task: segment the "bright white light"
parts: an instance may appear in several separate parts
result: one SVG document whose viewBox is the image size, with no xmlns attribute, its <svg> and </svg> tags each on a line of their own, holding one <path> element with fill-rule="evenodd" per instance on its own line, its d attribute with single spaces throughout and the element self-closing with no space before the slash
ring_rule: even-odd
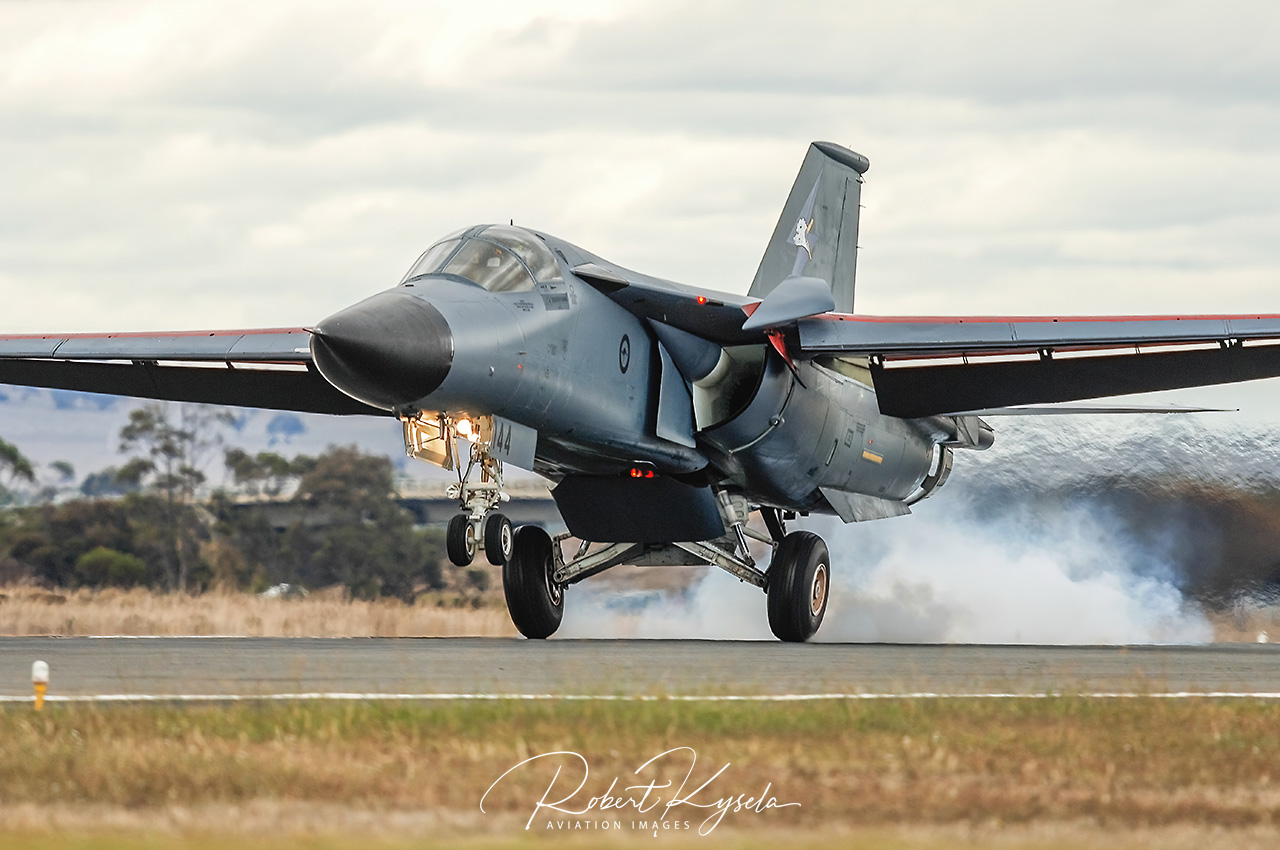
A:
<svg viewBox="0 0 1280 850">
<path fill-rule="evenodd" d="M 471 421 L 468 419 L 461 419 L 456 424 L 456 428 L 459 434 L 468 438 L 472 435 L 473 427 Z"/>
</svg>

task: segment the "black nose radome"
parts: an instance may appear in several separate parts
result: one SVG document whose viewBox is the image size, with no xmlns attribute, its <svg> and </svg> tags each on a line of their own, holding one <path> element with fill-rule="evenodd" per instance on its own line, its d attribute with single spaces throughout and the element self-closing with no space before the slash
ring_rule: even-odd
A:
<svg viewBox="0 0 1280 850">
<path fill-rule="evenodd" d="M 453 356 L 453 338 L 446 320 L 432 305 L 409 293 L 393 290 L 375 295 L 323 320 L 312 332 L 311 351 L 316 366 L 324 378 L 345 394 L 375 407 L 390 409 L 416 401 L 438 388 L 448 374 Z"/>
</svg>

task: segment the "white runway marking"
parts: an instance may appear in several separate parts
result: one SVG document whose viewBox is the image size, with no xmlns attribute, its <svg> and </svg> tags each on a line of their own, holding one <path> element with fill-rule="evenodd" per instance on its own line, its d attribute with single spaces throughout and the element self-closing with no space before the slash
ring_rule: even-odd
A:
<svg viewBox="0 0 1280 850">
<path fill-rule="evenodd" d="M 49 695 L 44 700 L 49 703 L 212 702 L 295 701 L 318 700 L 341 701 L 556 701 L 656 702 L 798 702 L 844 700 L 856 701 L 922 699 L 1044 699 L 1067 698 L 1104 699 L 1243 699 L 1280 700 L 1280 692 L 1188 692 L 996 693 L 935 693 L 929 692 L 742 695 L 577 695 L 497 693 L 356 693 L 330 692 L 267 694 L 115 694 Z M 34 703 L 34 696 L 0 695 L 0 703 Z"/>
<path fill-rule="evenodd" d="M 179 640 L 212 639 L 222 640 L 235 639 L 254 639 L 253 636 L 231 634 L 227 635 L 109 635 L 95 635 L 75 636 L 91 640 Z M 58 635 L 47 635 L 52 638 L 63 637 Z"/>
</svg>

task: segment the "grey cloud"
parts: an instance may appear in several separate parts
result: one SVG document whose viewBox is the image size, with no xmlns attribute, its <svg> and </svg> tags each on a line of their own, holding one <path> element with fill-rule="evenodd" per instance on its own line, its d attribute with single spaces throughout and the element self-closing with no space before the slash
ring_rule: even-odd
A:
<svg viewBox="0 0 1280 850">
<path fill-rule="evenodd" d="M 1280 177 L 1274 64 L 1265 37 L 1276 14 L 1260 4 L 1228 3 L 1206 21 L 1200 5 L 1089 3 L 1057 8 L 1011 3 L 635 5 L 584 17 L 573 10 L 534 19 L 502 9 L 451 10 L 403 2 L 341 7 L 121 3 L 84 6 L 73 20 L 49 3 L 0 10 L 0 294 L 12 307 L 9 329 L 305 323 L 394 281 L 425 243 L 468 222 L 518 219 L 645 271 L 724 289 L 744 290 L 808 140 L 831 137 L 870 155 L 859 299 L 866 308 L 944 312 L 1057 309 L 1203 309 L 1255 299 L 1280 266 L 1272 236 Z"/>
<path fill-rule="evenodd" d="M 1051 5 L 1009 1 L 950 4 L 919 1 L 895 3 L 741 3 L 665 4 L 662 10 L 584 26 L 564 67 L 575 72 L 548 76 L 586 88 L 788 92 L 800 98 L 813 93 L 868 94 L 915 93 L 999 101 L 1039 100 L 1084 94 L 1112 96 L 1125 94 L 1222 97 L 1242 99 L 1274 97 L 1280 84 L 1280 62 L 1269 44 L 1280 14 L 1266 5 L 1248 2 L 1215 3 L 1119 2 L 1108 0 Z"/>
</svg>

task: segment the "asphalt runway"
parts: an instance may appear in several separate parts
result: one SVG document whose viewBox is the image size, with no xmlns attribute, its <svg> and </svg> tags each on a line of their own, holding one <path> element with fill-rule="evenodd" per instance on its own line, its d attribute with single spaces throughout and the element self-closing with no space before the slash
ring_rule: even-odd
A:
<svg viewBox="0 0 1280 850">
<path fill-rule="evenodd" d="M 1184 647 L 1107 647 L 831 644 L 790 645 L 768 642 L 633 640 L 574 640 L 358 638 L 0 638 L 0 698 L 30 697 L 30 666 L 37 658 L 51 665 L 51 696 L 126 695 L 161 696 L 257 696 L 291 694 L 404 695 L 722 695 L 1152 693 L 1280 693 L 1280 645 L 1237 644 Z"/>
</svg>

